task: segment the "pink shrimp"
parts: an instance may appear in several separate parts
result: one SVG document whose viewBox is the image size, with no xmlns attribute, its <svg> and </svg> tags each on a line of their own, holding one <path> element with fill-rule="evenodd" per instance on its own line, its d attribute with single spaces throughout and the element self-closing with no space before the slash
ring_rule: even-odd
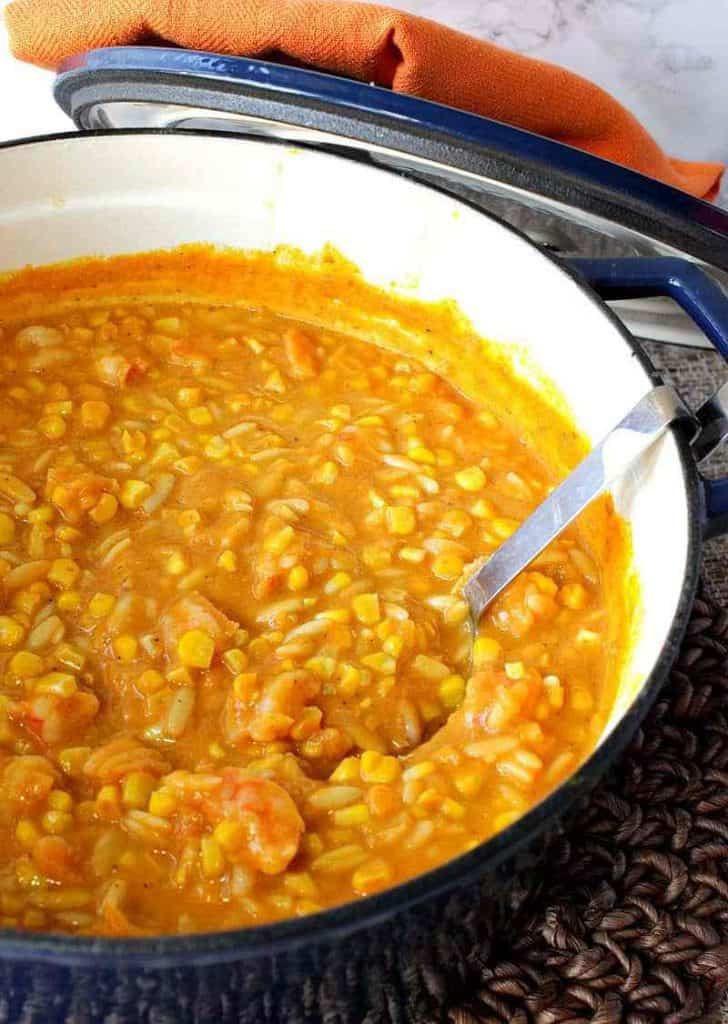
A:
<svg viewBox="0 0 728 1024">
<path fill-rule="evenodd" d="M 98 358 L 95 365 L 99 379 L 104 383 L 114 388 L 122 388 L 142 378 L 148 368 L 148 364 L 140 358 L 130 362 L 121 355 L 108 355 Z"/>
<path fill-rule="evenodd" d="M 6 800 L 15 805 L 34 805 L 44 801 L 57 782 L 58 772 L 52 763 L 41 755 L 21 755 L 10 757 L 5 763 L 2 770 L 2 790 Z"/>
<path fill-rule="evenodd" d="M 55 694 L 41 694 L 26 700 L 17 702 L 9 708 L 10 716 L 21 720 L 28 730 L 48 745 L 56 744 L 82 732 L 91 722 L 99 711 L 100 703 L 96 695 L 81 689 L 65 698 Z"/>
<path fill-rule="evenodd" d="M 246 700 L 231 689 L 226 703 L 224 721 L 225 731 L 231 742 L 237 743 L 249 737 L 260 742 L 268 742 L 285 737 L 307 704 L 320 692 L 321 683 L 306 670 L 296 670 L 282 673 L 266 681 L 259 692 L 255 691 L 250 700 Z"/>
<path fill-rule="evenodd" d="M 207 814 L 215 823 L 222 818 L 243 823 L 246 835 L 245 843 L 240 852 L 241 858 L 264 874 L 277 874 L 285 870 L 297 852 L 304 829 L 304 823 L 292 798 L 282 786 L 265 778 L 256 777 L 239 768 L 229 767 L 222 771 L 223 784 L 207 802 Z"/>
</svg>

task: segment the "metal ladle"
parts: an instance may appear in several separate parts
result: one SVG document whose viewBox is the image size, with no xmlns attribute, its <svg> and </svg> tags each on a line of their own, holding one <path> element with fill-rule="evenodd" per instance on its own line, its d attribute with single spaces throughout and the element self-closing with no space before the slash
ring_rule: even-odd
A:
<svg viewBox="0 0 728 1024">
<path fill-rule="evenodd" d="M 715 408 L 723 406 L 727 384 L 694 415 L 671 386 L 661 385 L 646 394 L 524 522 L 465 583 L 463 590 L 475 626 L 491 602 L 597 497 L 677 422 L 692 424 L 692 439 L 699 459 L 715 447 L 714 438 L 700 450 L 704 434 L 709 432 Z"/>
</svg>

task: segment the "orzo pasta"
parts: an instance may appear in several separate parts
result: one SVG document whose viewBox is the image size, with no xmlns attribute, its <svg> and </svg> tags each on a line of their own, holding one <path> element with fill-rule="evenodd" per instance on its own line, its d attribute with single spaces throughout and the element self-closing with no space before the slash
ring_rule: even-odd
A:
<svg viewBox="0 0 728 1024">
<path fill-rule="evenodd" d="M 494 604 L 473 646 L 458 582 L 472 561 L 493 551 L 550 489 L 556 478 L 553 467 L 487 400 L 468 397 L 422 362 L 354 336 L 277 315 L 269 309 L 124 292 L 120 278 L 118 293 L 22 316 L 18 304 L 4 317 L 0 358 L 0 926 L 126 935 L 230 928 L 301 915 L 380 890 L 458 855 L 508 825 L 575 769 L 593 747 L 609 712 L 616 651 L 603 565 L 616 540 L 595 545 L 579 526 L 568 531 Z M 616 520 L 605 502 L 602 517 L 616 537 Z"/>
</svg>

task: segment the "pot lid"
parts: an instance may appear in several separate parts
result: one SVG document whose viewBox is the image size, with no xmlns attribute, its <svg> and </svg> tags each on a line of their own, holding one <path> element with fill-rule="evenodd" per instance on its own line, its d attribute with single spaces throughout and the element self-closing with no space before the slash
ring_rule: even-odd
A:
<svg viewBox="0 0 728 1024">
<path fill-rule="evenodd" d="M 356 81 L 280 63 L 163 47 L 115 47 L 89 51 L 65 60 L 58 73 L 54 90 L 57 103 L 84 130 L 131 129 L 209 131 L 255 135 L 307 144 L 380 164 L 441 187 L 506 220 L 552 251 L 567 256 L 684 255 L 706 266 L 722 284 L 728 284 L 728 212 L 624 167 L 523 130 L 436 103 Z M 697 329 L 666 299 L 613 304 L 637 335 L 702 345 Z"/>
</svg>

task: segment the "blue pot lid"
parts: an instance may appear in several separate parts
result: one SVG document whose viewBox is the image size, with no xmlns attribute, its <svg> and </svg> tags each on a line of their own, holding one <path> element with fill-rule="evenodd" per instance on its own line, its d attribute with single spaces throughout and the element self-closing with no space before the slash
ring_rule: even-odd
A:
<svg viewBox="0 0 728 1024">
<path fill-rule="evenodd" d="M 323 147 L 391 166 L 475 200 L 510 221 L 518 209 L 517 225 L 552 249 L 585 251 L 579 239 L 588 236 L 599 251 L 614 255 L 666 252 L 685 254 L 728 273 L 728 212 L 631 170 L 538 135 L 472 114 L 372 85 L 280 63 L 163 47 L 117 47 L 89 51 L 65 60 L 58 73 L 54 91 L 57 102 L 82 130 L 200 130 L 270 136 Z"/>
</svg>

